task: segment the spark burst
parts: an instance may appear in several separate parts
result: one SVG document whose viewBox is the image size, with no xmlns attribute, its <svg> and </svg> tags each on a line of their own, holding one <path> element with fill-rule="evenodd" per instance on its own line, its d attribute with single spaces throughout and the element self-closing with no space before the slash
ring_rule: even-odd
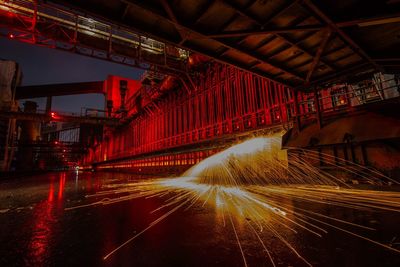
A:
<svg viewBox="0 0 400 267">
<path fill-rule="evenodd" d="M 212 156 L 195 165 L 179 178 L 155 179 L 119 185 L 110 185 L 108 189 L 87 197 L 102 197 L 101 201 L 96 201 L 86 204 L 69 208 L 67 210 L 99 205 L 106 205 L 138 198 L 149 198 L 158 197 L 166 200 L 164 204 L 152 212 L 164 211 L 158 218 L 141 231 L 105 255 L 103 259 L 106 260 L 123 247 L 178 210 L 188 209 L 194 205 L 212 205 L 222 216 L 224 225 L 228 222 L 232 227 L 245 266 L 247 266 L 246 255 L 243 250 L 235 221 L 241 220 L 255 236 L 266 253 L 267 258 L 273 266 L 276 266 L 275 260 L 261 236 L 262 231 L 269 231 L 300 259 L 311 267 L 310 262 L 302 256 L 279 229 L 283 227 L 293 233 L 305 231 L 320 238 L 328 233 L 329 229 L 339 230 L 353 237 L 362 239 L 380 247 L 399 253 L 398 249 L 371 239 L 346 229 L 345 226 L 371 231 L 375 229 L 316 212 L 311 209 L 296 207 L 296 211 L 284 200 L 290 200 L 311 205 L 320 204 L 360 210 L 382 210 L 396 213 L 400 212 L 400 196 L 399 192 L 354 189 L 346 181 L 313 166 L 310 162 L 321 156 L 310 150 L 300 150 L 300 155 L 292 156 L 289 161 L 285 152 L 280 149 L 280 136 L 258 137 L 234 146 Z M 395 182 L 380 173 L 350 162 L 338 162 L 332 156 L 323 155 L 326 163 L 370 184 L 379 185 Z"/>
</svg>

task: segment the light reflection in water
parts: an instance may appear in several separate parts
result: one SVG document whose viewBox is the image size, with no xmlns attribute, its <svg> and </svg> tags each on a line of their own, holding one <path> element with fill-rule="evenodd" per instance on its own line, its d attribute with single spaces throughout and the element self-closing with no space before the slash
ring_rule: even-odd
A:
<svg viewBox="0 0 400 267">
<path fill-rule="evenodd" d="M 26 264 L 30 266 L 47 266 L 46 260 L 50 257 L 49 252 L 50 247 L 52 244 L 52 240 L 54 232 L 54 228 L 57 227 L 57 220 L 61 213 L 64 212 L 63 200 L 66 178 L 66 173 L 61 173 L 57 186 L 56 177 L 51 177 L 47 199 L 40 202 L 34 208 L 32 218 L 32 235 L 28 247 L 28 255 L 29 257 Z"/>
</svg>

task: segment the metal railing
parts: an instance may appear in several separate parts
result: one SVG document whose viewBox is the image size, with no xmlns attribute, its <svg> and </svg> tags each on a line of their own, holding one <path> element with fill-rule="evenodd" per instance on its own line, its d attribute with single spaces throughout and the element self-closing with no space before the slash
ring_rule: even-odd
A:
<svg viewBox="0 0 400 267">
<path fill-rule="evenodd" d="M 180 48 L 161 42 L 133 31 L 130 29 L 80 13 L 76 11 L 68 10 L 55 5 L 41 3 L 31 0 L 0 0 L 0 17 L 6 18 L 4 23 L 0 23 L 0 29 L 3 28 L 2 34 L 6 35 L 10 38 L 70 51 L 117 62 L 147 69 L 150 67 L 142 65 L 143 62 L 150 64 L 164 67 L 172 71 L 185 71 L 186 64 L 179 64 L 179 62 L 186 62 L 189 56 L 189 52 Z M 102 40 L 108 43 L 102 49 L 96 48 L 99 44 L 85 43 L 79 36 L 84 35 Z M 118 54 L 113 47 L 117 45 L 132 49 L 137 53 L 124 55 L 120 50 Z M 51 28 L 57 28 L 57 34 L 62 35 L 62 38 L 55 36 L 54 31 L 50 31 Z M 16 24 L 9 24 L 13 20 Z"/>
</svg>

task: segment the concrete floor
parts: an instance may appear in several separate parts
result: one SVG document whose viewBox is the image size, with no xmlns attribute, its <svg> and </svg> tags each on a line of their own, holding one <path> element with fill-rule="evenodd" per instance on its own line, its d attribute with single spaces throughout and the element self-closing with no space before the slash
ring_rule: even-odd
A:
<svg viewBox="0 0 400 267">
<path fill-rule="evenodd" d="M 175 266 L 245 266 L 231 224 L 224 225 L 220 217 L 211 207 L 195 206 L 186 211 L 181 209 L 106 260 L 101 258 L 109 252 L 147 226 L 160 215 L 149 213 L 162 204 L 162 199 L 155 198 L 147 199 L 140 198 L 107 206 L 100 206 L 67 211 L 63 209 L 88 202 L 84 195 L 95 193 L 108 184 L 123 183 L 137 179 L 145 179 L 133 175 L 112 173 L 85 173 L 68 172 L 42 175 L 16 180 L 5 180 L 0 183 L 0 266 Z M 300 231 L 296 234 L 290 234 L 282 227 L 281 231 L 302 256 L 315 266 L 400 266 L 400 255 L 344 233 L 330 229 L 322 239 Z M 320 206 L 313 209 L 354 222 L 372 225 L 379 231 L 372 233 L 364 233 L 369 237 L 384 243 L 399 247 L 400 237 L 400 214 L 382 212 L 354 211 L 337 208 Z M 239 222 L 235 222 L 248 266 L 272 266 L 263 248 L 254 235 Z M 268 231 L 264 231 L 261 235 L 277 266 L 308 266 Z M 293 203 L 295 209 L 297 204 Z"/>
</svg>

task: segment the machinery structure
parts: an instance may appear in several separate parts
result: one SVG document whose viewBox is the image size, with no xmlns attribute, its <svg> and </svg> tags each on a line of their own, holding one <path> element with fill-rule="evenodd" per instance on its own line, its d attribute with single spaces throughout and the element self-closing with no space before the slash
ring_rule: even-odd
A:
<svg viewBox="0 0 400 267">
<path fill-rule="evenodd" d="M 209 66 L 205 76 L 195 81 L 196 91 L 175 90 L 167 94 L 162 98 L 142 105 L 142 97 L 135 93 L 127 101 L 126 108 L 128 112 L 120 121 L 123 125 L 106 130 L 103 142 L 92 149 L 84 160 L 84 164 L 93 165 L 100 169 L 126 169 L 136 171 L 158 171 L 164 168 L 166 172 L 181 172 L 204 158 L 241 139 L 262 133 L 290 130 L 286 138 L 292 141 L 300 136 L 310 128 L 316 126 L 315 132 L 307 134 L 299 147 L 318 147 L 314 136 L 340 118 L 359 116 L 386 109 L 387 114 L 395 110 L 399 100 L 399 88 L 392 76 L 376 75 L 374 79 L 355 84 L 340 84 L 325 89 L 307 93 L 298 91 L 294 93 L 291 89 L 273 81 L 227 66 L 216 63 Z M 365 135 L 364 142 L 375 138 L 396 138 L 398 127 L 395 120 L 388 125 L 395 133 L 390 136 Z M 343 140 L 336 141 L 332 144 L 344 144 Z M 342 131 L 340 138 L 345 136 L 346 130 Z M 377 119 L 383 123 L 384 118 Z M 122 115 L 114 113 L 116 117 Z M 347 129 L 351 134 L 352 129 Z M 354 161 L 358 162 L 354 155 Z"/>
<path fill-rule="evenodd" d="M 202 159 L 243 138 L 262 133 L 285 131 L 283 146 L 294 151 L 306 147 L 360 164 L 368 165 L 390 171 L 399 169 L 398 164 L 382 164 L 388 157 L 397 159 L 399 152 L 395 149 L 383 157 L 381 151 L 389 141 L 396 148 L 399 142 L 398 110 L 400 58 L 398 51 L 400 40 L 396 34 L 400 30 L 399 1 L 322 1 L 304 0 L 256 1 L 195 0 L 181 1 L 156 0 L 148 1 L 129 0 L 50 1 L 30 0 L 0 1 L 1 35 L 8 38 L 115 62 L 147 70 L 139 82 L 121 78 L 98 82 L 42 87 L 35 91 L 36 95 L 50 96 L 59 95 L 61 90 L 66 94 L 97 92 L 105 94 L 106 106 L 102 119 L 59 117 L 82 123 L 96 123 L 104 126 L 103 137 L 93 144 L 80 163 L 87 168 L 129 170 L 139 172 L 181 172 Z M 15 94 L 22 98 L 33 93 L 33 88 L 19 88 Z M 371 125 L 363 130 L 353 126 L 371 116 Z M 10 112 L 2 116 L 35 120 L 27 115 Z M 371 129 L 387 126 L 390 130 L 377 133 Z"/>
</svg>

